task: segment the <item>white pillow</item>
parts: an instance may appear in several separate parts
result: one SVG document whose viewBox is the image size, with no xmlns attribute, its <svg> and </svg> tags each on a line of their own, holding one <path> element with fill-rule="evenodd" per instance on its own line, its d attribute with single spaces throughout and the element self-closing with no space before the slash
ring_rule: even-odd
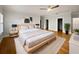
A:
<svg viewBox="0 0 79 59">
<path fill-rule="evenodd" d="M 28 26 L 21 26 L 21 29 L 28 29 Z"/>
<path fill-rule="evenodd" d="M 20 29 L 19 31 L 19 35 L 24 34 L 28 32 L 32 32 L 40 29 L 36 29 L 34 28 L 32 29 Z"/>
<path fill-rule="evenodd" d="M 20 29 L 19 31 L 19 35 L 25 33 L 27 31 L 24 29 Z"/>
<path fill-rule="evenodd" d="M 29 29 L 31 29 L 35 28 L 35 25 L 34 24 L 30 24 L 29 26 L 28 24 Z"/>
</svg>

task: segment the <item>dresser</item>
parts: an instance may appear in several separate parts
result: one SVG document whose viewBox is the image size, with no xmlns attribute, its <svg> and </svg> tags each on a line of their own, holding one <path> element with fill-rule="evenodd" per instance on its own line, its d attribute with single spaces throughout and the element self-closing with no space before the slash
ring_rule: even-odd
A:
<svg viewBox="0 0 79 59">
<path fill-rule="evenodd" d="M 72 34 L 70 39 L 69 42 L 69 53 L 72 54 L 79 54 L 79 35 L 73 34 Z"/>
</svg>

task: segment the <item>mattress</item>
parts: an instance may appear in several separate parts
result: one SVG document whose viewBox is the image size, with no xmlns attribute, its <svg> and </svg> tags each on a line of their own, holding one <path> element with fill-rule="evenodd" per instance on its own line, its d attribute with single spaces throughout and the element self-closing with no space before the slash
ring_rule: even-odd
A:
<svg viewBox="0 0 79 59">
<path fill-rule="evenodd" d="M 47 33 L 49 31 L 40 30 L 38 30 L 34 29 L 36 30 L 32 29 L 34 30 L 31 29 L 28 33 L 27 29 L 23 34 L 22 32 L 20 36 L 19 34 L 19 39 L 22 45 L 24 44 L 25 40 L 28 40 L 33 37 L 39 36 L 39 35 Z M 26 33 L 26 31 L 27 31 L 27 32 Z"/>
<path fill-rule="evenodd" d="M 29 48 L 30 48 L 40 43 L 45 40 L 50 38 L 50 37 L 54 36 L 54 32 L 50 32 L 45 30 L 35 29 L 31 29 L 29 30 L 25 30 L 25 33 L 24 31 L 20 33 L 19 38 L 19 40 L 22 45 L 26 44 L 28 47 Z"/>
<path fill-rule="evenodd" d="M 34 33 L 37 33 L 39 29 L 29 29 L 27 30 L 20 30 L 19 33 L 19 38 L 18 36 L 20 43 L 21 41 L 22 46 L 24 43 L 24 41 L 30 38 L 32 38 L 30 37 L 37 35 Z"/>
<path fill-rule="evenodd" d="M 28 48 L 30 48 L 44 41 L 45 40 L 49 39 L 50 38 L 55 37 L 54 33 L 52 32 L 47 32 L 49 33 L 42 34 L 31 38 L 27 40 L 26 39 L 26 44 Z"/>
</svg>

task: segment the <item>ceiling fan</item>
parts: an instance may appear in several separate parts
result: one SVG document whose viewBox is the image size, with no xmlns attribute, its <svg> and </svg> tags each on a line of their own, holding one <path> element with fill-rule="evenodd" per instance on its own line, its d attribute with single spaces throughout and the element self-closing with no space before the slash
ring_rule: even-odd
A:
<svg viewBox="0 0 79 59">
<path fill-rule="evenodd" d="M 45 10 L 50 11 L 55 8 L 58 8 L 60 6 L 58 5 L 49 5 L 48 8 L 40 8 L 40 10 Z"/>
</svg>

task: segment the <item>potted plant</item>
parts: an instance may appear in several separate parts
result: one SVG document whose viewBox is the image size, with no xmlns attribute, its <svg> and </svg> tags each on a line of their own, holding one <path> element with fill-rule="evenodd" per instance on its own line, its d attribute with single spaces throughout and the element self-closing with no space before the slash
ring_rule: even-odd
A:
<svg viewBox="0 0 79 59">
<path fill-rule="evenodd" d="M 65 33 L 68 34 L 69 33 L 70 25 L 69 23 L 65 23 L 64 27 L 65 29 Z"/>
<path fill-rule="evenodd" d="M 79 34 L 79 29 L 75 29 L 75 32 L 78 36 Z"/>
</svg>

